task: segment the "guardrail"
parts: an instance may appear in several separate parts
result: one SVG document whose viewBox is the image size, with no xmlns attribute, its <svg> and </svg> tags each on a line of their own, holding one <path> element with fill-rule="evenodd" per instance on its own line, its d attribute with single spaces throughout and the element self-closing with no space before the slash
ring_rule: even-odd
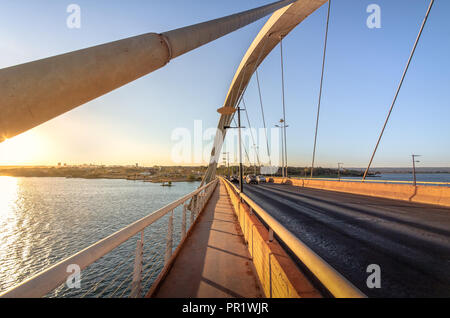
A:
<svg viewBox="0 0 450 318">
<path fill-rule="evenodd" d="M 155 278 L 168 264 L 174 250 L 174 211 L 181 207 L 180 242 L 181 244 L 187 233 L 187 221 L 188 201 L 192 200 L 189 206 L 190 212 L 189 229 L 194 224 L 195 220 L 204 208 L 217 185 L 218 178 L 208 184 L 141 219 L 90 246 L 76 254 L 39 273 L 15 287 L 1 294 L 0 297 L 7 298 L 33 298 L 46 296 L 56 289 L 64 285 L 66 281 L 72 277 L 73 269 L 77 268 L 82 271 L 120 246 L 134 237 L 140 234 L 136 244 L 132 244 L 128 250 L 120 255 L 120 261 L 111 268 L 101 271 L 102 275 L 92 282 L 92 286 L 80 296 L 85 297 L 117 297 L 126 296 L 138 298 L 143 296 L 143 289 L 150 280 Z M 151 225 L 169 214 L 167 222 L 167 233 L 165 246 L 159 253 L 152 250 L 153 244 L 144 249 L 144 231 Z M 145 258 L 145 251 L 151 253 L 150 257 Z"/>
<path fill-rule="evenodd" d="M 367 297 L 361 291 L 306 245 L 251 199 L 243 193 L 233 184 L 226 179 L 222 178 L 231 195 L 235 196 L 249 207 L 253 213 L 257 214 L 265 223 L 269 230 L 269 240 L 273 238 L 274 232 L 278 237 L 292 252 L 311 272 L 334 297 L 341 298 L 362 298 Z"/>
</svg>

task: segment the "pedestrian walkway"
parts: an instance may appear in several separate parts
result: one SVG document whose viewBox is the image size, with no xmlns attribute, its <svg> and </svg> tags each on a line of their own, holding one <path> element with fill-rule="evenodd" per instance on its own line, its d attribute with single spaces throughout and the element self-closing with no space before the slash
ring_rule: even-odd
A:
<svg viewBox="0 0 450 318">
<path fill-rule="evenodd" d="M 195 230 L 191 232 L 168 274 L 160 284 L 153 297 L 164 298 L 258 298 L 263 296 L 250 256 L 244 241 L 242 233 L 224 185 L 220 182 L 205 209 L 199 217 Z"/>
</svg>

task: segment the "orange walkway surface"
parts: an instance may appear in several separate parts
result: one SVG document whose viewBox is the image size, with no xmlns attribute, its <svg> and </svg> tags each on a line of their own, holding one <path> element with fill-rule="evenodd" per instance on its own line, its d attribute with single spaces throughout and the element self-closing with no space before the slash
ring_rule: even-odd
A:
<svg viewBox="0 0 450 318">
<path fill-rule="evenodd" d="M 160 284 L 153 297 L 164 298 L 259 298 L 263 296 L 248 250 L 245 244 L 239 224 L 233 211 L 232 206 L 224 185 L 219 183 L 205 209 L 199 218 L 194 230 L 186 240 L 167 276 Z"/>
</svg>

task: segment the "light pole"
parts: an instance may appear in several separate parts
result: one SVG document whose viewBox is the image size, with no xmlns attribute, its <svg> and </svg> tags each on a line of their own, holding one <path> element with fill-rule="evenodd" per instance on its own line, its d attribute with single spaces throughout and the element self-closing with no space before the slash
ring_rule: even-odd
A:
<svg viewBox="0 0 450 318">
<path fill-rule="evenodd" d="M 233 151 L 234 153 L 233 161 L 232 172 L 233 176 L 235 175 L 235 171 L 234 169 L 237 162 L 237 155 L 235 151 Z"/>
<path fill-rule="evenodd" d="M 287 154 L 286 139 L 285 141 L 286 135 L 286 128 L 290 127 L 288 126 L 290 125 L 286 125 L 284 119 L 280 119 L 280 125 L 276 125 L 274 126 L 281 129 L 282 139 L 282 176 L 283 178 L 287 178 L 288 177 L 287 170 Z"/>
<path fill-rule="evenodd" d="M 338 163 L 338 176 L 339 182 L 341 180 L 340 173 L 341 166 L 345 165 L 343 164 L 345 163 Z"/>
<path fill-rule="evenodd" d="M 285 94 L 284 73 L 284 68 L 283 47 L 283 39 L 285 35 L 280 35 L 280 46 L 281 66 L 282 88 L 282 99 L 283 117 L 280 121 L 281 125 L 282 123 L 284 138 L 284 153 L 285 171 L 285 175 L 286 179 L 288 177 L 287 164 L 287 137 L 286 128 L 288 127 L 286 124 L 286 113 L 285 98 Z"/>
<path fill-rule="evenodd" d="M 283 179 L 284 177 L 284 142 L 282 126 L 281 128 L 280 125 L 275 125 L 275 127 L 280 128 L 281 136 L 282 148 L 281 153 L 282 157 L 281 155 L 281 162 L 282 160 L 281 165 L 282 169 L 281 171 Z"/>
<path fill-rule="evenodd" d="M 239 181 L 241 194 L 243 191 L 243 172 L 242 155 L 242 151 L 241 132 L 241 115 L 240 117 L 241 111 L 241 109 L 238 105 L 237 109 L 238 113 L 238 122 L 239 142 Z"/>
<path fill-rule="evenodd" d="M 413 153 L 412 157 L 413 165 L 413 177 L 414 181 L 413 185 L 416 186 L 416 174 L 415 163 L 419 163 L 421 161 L 416 161 L 415 158 L 420 157 L 422 156 L 420 155 L 414 155 Z"/>
<path fill-rule="evenodd" d="M 236 127 L 224 126 L 224 129 L 238 129 L 239 135 L 238 133 L 239 138 L 239 142 L 238 140 L 239 146 L 239 187 L 241 192 L 243 192 L 243 174 L 242 153 L 241 132 L 241 128 L 245 128 L 241 126 L 241 117 L 240 115 L 241 111 L 245 110 L 246 109 L 241 109 L 239 106 L 236 108 L 228 106 L 229 107 L 225 106 L 217 110 L 220 114 L 225 115 L 231 115 L 235 113 L 237 110 L 238 116 L 238 127 Z"/>
<path fill-rule="evenodd" d="M 223 152 L 223 155 L 227 157 L 224 157 L 224 161 L 226 161 L 227 168 L 228 172 L 228 178 L 231 179 L 230 168 L 230 163 L 229 156 L 230 152 Z"/>
<path fill-rule="evenodd" d="M 253 146 L 255 154 L 255 155 L 257 158 L 257 160 L 255 162 L 254 173 L 256 177 L 257 173 L 257 163 L 259 163 L 259 171 L 261 171 L 261 166 L 260 162 L 258 158 L 258 153 L 259 147 L 256 145 Z"/>
</svg>

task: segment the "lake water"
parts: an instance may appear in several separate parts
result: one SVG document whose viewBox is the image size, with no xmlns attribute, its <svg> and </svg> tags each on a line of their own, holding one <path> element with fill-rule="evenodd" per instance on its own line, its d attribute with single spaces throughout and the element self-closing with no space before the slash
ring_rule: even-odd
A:
<svg viewBox="0 0 450 318">
<path fill-rule="evenodd" d="M 158 184 L 124 180 L 45 178 L 22 178 L 0 177 L 0 293 L 48 267 L 162 207 L 195 190 L 200 183 L 177 183 L 172 187 L 162 187 Z M 64 284 L 48 296 L 52 297 L 109 296 L 128 296 L 130 288 L 137 237 L 134 237 L 95 263 L 81 273 L 81 289 L 68 289 Z M 168 217 L 165 216 L 145 230 L 144 249 L 144 287 L 148 288 L 161 269 L 163 264 Z M 180 241 L 181 217 L 181 208 L 177 208 L 174 215 L 175 246 Z"/>
<path fill-rule="evenodd" d="M 450 183 L 450 173 L 421 173 L 416 175 L 417 182 L 429 182 L 446 183 Z M 391 173 L 389 174 L 382 174 L 376 177 L 368 177 L 367 180 L 370 181 L 388 180 L 393 181 L 413 181 L 413 177 L 412 173 L 408 174 L 403 174 L 405 173 L 399 174 Z M 349 178 L 345 177 L 345 179 L 361 179 L 360 177 L 354 178 Z"/>
<path fill-rule="evenodd" d="M 158 184 L 146 183 L 137 181 L 96 179 L 92 180 L 56 178 L 22 178 L 0 177 L 0 293 L 46 268 L 94 243 L 137 220 L 195 190 L 200 183 L 177 183 L 172 187 L 162 187 Z M 130 290 L 134 256 L 137 237 L 134 237 L 101 259 L 82 272 L 80 289 L 69 289 L 63 285 L 48 296 L 53 297 L 90 297 L 127 296 Z M 144 264 L 144 290 L 147 290 L 162 268 L 164 255 L 168 215 L 152 225 L 145 231 Z M 450 182 L 450 174 L 418 174 L 416 178 L 420 181 L 437 182 Z M 181 208 L 177 208 L 174 215 L 174 248 L 180 240 L 181 218 Z M 409 174 L 386 174 L 372 180 L 388 180 L 411 181 L 413 177 Z"/>
</svg>

